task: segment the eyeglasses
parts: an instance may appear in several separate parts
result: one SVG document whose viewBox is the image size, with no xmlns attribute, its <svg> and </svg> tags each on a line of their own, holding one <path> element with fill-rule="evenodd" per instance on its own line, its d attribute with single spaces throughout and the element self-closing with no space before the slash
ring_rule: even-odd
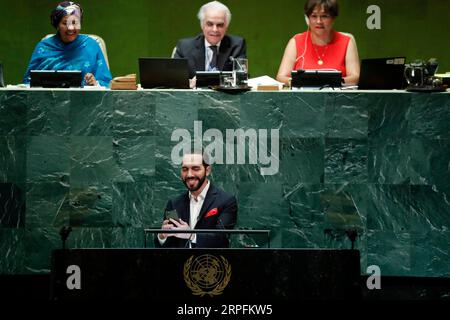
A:
<svg viewBox="0 0 450 320">
<path fill-rule="evenodd" d="M 321 15 L 312 14 L 308 17 L 312 20 L 316 20 L 315 21 L 319 20 L 319 19 L 323 21 L 328 20 L 331 18 L 331 15 L 327 14 Z"/>
</svg>

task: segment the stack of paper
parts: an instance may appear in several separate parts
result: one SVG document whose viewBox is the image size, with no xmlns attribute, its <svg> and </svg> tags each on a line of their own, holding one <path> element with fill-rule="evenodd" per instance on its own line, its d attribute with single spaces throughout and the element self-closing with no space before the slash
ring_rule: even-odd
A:
<svg viewBox="0 0 450 320">
<path fill-rule="evenodd" d="M 136 79 L 136 74 L 130 74 L 125 76 L 115 77 L 112 81 L 111 79 L 110 88 L 112 90 L 137 90 Z"/>
<path fill-rule="evenodd" d="M 257 91 L 264 90 L 278 90 L 282 89 L 283 85 L 283 83 L 279 82 L 276 80 L 268 76 L 260 76 L 262 77 L 252 78 L 248 80 L 248 86 L 252 87 L 254 91 L 255 90 L 259 90 Z"/>
</svg>

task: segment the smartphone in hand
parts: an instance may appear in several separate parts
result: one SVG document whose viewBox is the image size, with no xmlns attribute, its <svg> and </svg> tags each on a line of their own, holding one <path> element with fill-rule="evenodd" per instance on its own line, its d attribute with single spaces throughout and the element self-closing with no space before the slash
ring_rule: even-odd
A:
<svg viewBox="0 0 450 320">
<path fill-rule="evenodd" d="M 177 210 L 166 210 L 165 213 L 165 220 L 173 219 L 177 221 L 179 221 L 179 217 L 177 212 L 175 211 Z"/>
</svg>

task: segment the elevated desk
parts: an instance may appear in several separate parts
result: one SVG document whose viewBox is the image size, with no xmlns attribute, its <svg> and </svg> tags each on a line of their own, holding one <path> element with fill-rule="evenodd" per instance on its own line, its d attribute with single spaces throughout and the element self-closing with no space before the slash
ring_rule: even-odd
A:
<svg viewBox="0 0 450 320">
<path fill-rule="evenodd" d="M 450 215 L 450 93 L 423 94 L 402 92 L 315 91 L 277 92 L 250 92 L 233 95 L 209 91 L 176 91 L 10 90 L 0 89 L 0 274 L 49 273 L 51 251 L 61 247 L 59 228 L 72 225 L 73 230 L 67 241 L 67 248 L 143 248 L 143 229 L 160 227 L 166 201 L 185 190 L 179 178 L 179 166 L 171 161 L 172 152 L 185 135 L 191 138 L 198 134 L 208 146 L 213 135 L 223 138 L 223 162 L 227 162 L 226 154 L 232 154 L 234 163 L 213 165 L 212 182 L 238 197 L 238 228 L 270 229 L 271 248 L 316 248 L 351 249 L 349 234 L 354 235 L 354 244 L 361 254 L 361 273 L 365 274 L 368 266 L 378 265 L 383 275 L 437 277 L 449 277 Z M 233 236 L 232 247 L 266 246 L 264 237 Z M 246 143 L 235 139 L 226 142 L 227 134 L 246 136 Z M 245 146 L 246 155 L 239 165 L 236 152 Z M 265 157 L 260 141 L 275 153 Z M 273 170 L 272 175 L 263 175 L 263 169 Z"/>
</svg>

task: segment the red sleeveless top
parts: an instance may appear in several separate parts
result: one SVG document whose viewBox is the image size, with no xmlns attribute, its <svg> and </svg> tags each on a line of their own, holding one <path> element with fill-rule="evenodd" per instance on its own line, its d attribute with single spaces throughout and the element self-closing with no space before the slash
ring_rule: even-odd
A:
<svg viewBox="0 0 450 320">
<path fill-rule="evenodd" d="M 296 62 L 294 66 L 294 70 L 303 69 L 335 69 L 342 72 L 342 76 L 345 77 L 346 75 L 345 59 L 348 45 L 351 38 L 339 32 L 335 32 L 332 41 L 327 45 L 323 46 L 313 45 L 310 31 L 308 31 L 294 36 L 297 50 L 297 55 Z M 306 43 L 306 51 L 305 48 L 305 41 Z M 321 60 L 322 64 L 319 63 Z"/>
</svg>

